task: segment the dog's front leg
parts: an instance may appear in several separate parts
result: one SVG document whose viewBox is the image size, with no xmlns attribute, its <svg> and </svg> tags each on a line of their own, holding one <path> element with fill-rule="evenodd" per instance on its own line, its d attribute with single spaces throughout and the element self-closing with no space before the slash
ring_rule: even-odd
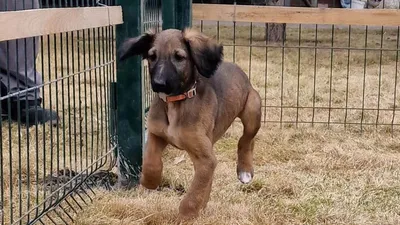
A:
<svg viewBox="0 0 400 225">
<path fill-rule="evenodd" d="M 149 132 L 148 140 L 146 144 L 143 159 L 142 172 L 140 180 L 141 185 L 149 189 L 156 189 L 161 182 L 163 165 L 162 160 L 162 153 L 166 146 L 167 146 L 167 142 L 153 134 Z"/>
<path fill-rule="evenodd" d="M 217 161 L 213 151 L 211 142 L 208 138 L 204 138 L 201 142 L 204 144 L 199 144 L 194 148 L 187 151 L 194 165 L 195 174 L 193 180 L 189 189 L 186 195 L 180 204 L 179 210 L 179 214 L 180 220 L 185 220 L 194 218 L 198 216 L 201 209 L 207 205 L 211 191 L 214 172 L 217 164 Z"/>
</svg>

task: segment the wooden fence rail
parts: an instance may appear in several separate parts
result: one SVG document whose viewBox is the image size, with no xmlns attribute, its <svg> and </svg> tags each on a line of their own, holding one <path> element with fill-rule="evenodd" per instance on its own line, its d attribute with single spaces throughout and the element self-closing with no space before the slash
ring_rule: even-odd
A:
<svg viewBox="0 0 400 225">
<path fill-rule="evenodd" d="M 14 11 L 0 12 L 0 41 L 10 40 L 59 33 L 78 30 L 101 27 L 120 24 L 123 23 L 122 10 L 120 6 L 112 6 L 108 7 L 93 7 L 71 8 L 34 9 L 30 10 Z"/>
<path fill-rule="evenodd" d="M 313 8 L 291 7 L 282 7 L 231 5 L 201 4 L 193 4 L 193 20 L 200 20 L 248 22 L 273 23 L 314 24 L 356 25 L 385 26 L 400 26 L 400 10 L 394 9 L 353 9 L 331 8 Z"/>
</svg>

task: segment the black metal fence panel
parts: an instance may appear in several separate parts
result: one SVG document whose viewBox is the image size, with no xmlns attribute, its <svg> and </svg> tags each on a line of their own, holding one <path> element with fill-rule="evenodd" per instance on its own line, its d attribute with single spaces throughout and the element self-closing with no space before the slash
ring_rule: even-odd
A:
<svg viewBox="0 0 400 225">
<path fill-rule="evenodd" d="M 115 30 L 113 26 L 102 27 L 24 39 L 0 42 L 1 107 L 2 113 L 0 151 L 0 214 L 1 224 L 32 224 L 36 222 L 43 224 L 70 224 L 73 217 L 84 205 L 89 203 L 95 193 L 93 185 L 101 184 L 106 186 L 115 182 L 115 177 L 110 176 L 109 169 L 114 166 L 113 151 L 116 146 L 113 136 L 114 119 L 113 114 L 111 85 L 115 80 Z M 10 11 L 40 8 L 85 6 L 86 7 L 104 7 L 114 5 L 113 1 L 85 0 L 0 0 L 1 11 Z"/>
</svg>

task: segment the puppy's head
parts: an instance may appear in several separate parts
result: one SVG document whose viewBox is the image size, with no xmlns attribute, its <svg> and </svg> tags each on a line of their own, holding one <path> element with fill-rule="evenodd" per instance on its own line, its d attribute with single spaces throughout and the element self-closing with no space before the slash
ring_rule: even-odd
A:
<svg viewBox="0 0 400 225">
<path fill-rule="evenodd" d="M 207 78 L 211 77 L 215 72 L 223 58 L 223 47 L 215 42 L 204 34 L 195 31 L 191 29 L 186 29 L 183 31 L 173 29 L 169 29 L 156 34 L 153 32 L 147 32 L 140 36 L 126 40 L 119 49 L 119 56 L 120 62 L 135 55 L 140 55 L 143 59 L 147 59 L 149 67 L 149 71 L 151 79 L 151 85 L 154 92 L 161 92 L 169 95 L 180 94 L 190 89 L 196 79 L 197 73 Z"/>
</svg>

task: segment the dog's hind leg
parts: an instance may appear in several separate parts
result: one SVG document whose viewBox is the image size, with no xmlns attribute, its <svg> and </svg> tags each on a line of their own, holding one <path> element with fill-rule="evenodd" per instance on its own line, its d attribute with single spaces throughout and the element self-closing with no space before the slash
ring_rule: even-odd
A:
<svg viewBox="0 0 400 225">
<path fill-rule="evenodd" d="M 149 189 L 156 189 L 161 182 L 163 165 L 162 160 L 162 151 L 166 148 L 167 144 L 164 140 L 151 133 L 149 133 L 148 139 L 145 148 L 143 159 L 142 172 L 140 180 L 141 185 Z"/>
<path fill-rule="evenodd" d="M 252 179 L 254 175 L 253 164 L 253 158 L 254 138 L 258 132 L 260 128 L 261 124 L 261 99 L 259 94 L 253 88 L 249 94 L 245 106 L 239 117 L 244 125 L 243 134 L 239 140 L 238 144 L 237 175 L 239 180 L 243 183 L 249 183 Z"/>
</svg>

